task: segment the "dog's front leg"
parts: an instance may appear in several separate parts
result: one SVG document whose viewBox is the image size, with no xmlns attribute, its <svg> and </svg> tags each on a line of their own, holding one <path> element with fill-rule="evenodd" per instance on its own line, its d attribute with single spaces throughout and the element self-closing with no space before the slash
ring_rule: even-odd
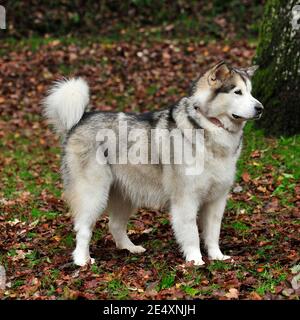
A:
<svg viewBox="0 0 300 320">
<path fill-rule="evenodd" d="M 227 193 L 218 199 L 205 204 L 201 210 L 200 222 L 202 230 L 202 236 L 204 240 L 205 245 L 207 249 L 209 259 L 214 260 L 225 260 L 230 258 L 230 256 L 224 255 L 221 251 L 219 247 L 219 239 L 222 219 L 224 211 L 226 205 L 226 201 Z"/>
<path fill-rule="evenodd" d="M 182 251 L 187 262 L 194 261 L 194 265 L 203 265 L 204 263 L 200 250 L 200 244 L 198 227 L 196 222 L 198 205 L 190 199 L 186 199 L 185 201 L 176 201 L 171 204 L 171 216 L 172 224 L 176 239 L 181 248 Z"/>
</svg>

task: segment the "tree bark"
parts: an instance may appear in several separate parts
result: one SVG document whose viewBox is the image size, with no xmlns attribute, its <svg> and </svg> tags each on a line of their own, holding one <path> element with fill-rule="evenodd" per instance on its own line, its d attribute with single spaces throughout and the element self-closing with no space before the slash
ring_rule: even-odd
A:
<svg viewBox="0 0 300 320">
<path fill-rule="evenodd" d="M 257 126 L 265 129 L 265 133 L 271 135 L 291 135 L 299 133 L 300 105 L 300 21 L 293 20 L 293 14 L 292 10 L 295 5 L 299 4 L 299 0 L 268 0 L 265 6 L 265 11 L 260 31 L 260 37 L 256 55 L 254 62 L 260 66 L 253 78 L 253 95 L 259 99 L 265 107 L 265 111 L 261 120 L 257 122 Z M 298 22 L 299 27 L 295 26 Z"/>
</svg>

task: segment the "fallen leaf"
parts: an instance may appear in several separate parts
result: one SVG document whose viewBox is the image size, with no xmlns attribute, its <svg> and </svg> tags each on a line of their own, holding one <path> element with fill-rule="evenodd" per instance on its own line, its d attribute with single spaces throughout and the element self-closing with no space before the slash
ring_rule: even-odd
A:
<svg viewBox="0 0 300 320">
<path fill-rule="evenodd" d="M 300 287 L 300 273 L 298 274 L 292 278 L 291 283 L 292 287 L 294 290 L 298 290 Z"/>
<path fill-rule="evenodd" d="M 294 293 L 294 289 L 288 288 L 286 289 L 285 289 L 282 291 L 282 295 L 287 296 L 287 297 Z"/>
<path fill-rule="evenodd" d="M 250 180 L 250 176 L 248 172 L 244 172 L 242 175 L 242 178 L 244 182 L 248 183 Z"/>
<path fill-rule="evenodd" d="M 233 193 L 239 193 L 243 191 L 243 188 L 239 185 L 238 185 L 233 189 Z"/>
<path fill-rule="evenodd" d="M 262 298 L 259 294 L 255 292 L 251 292 L 250 297 L 252 298 L 250 299 L 257 300 L 262 300 Z"/>
<path fill-rule="evenodd" d="M 230 299 L 238 299 L 239 295 L 239 293 L 237 289 L 235 288 L 230 288 L 228 293 L 225 294 L 226 297 Z"/>
<path fill-rule="evenodd" d="M 279 208 L 279 200 L 275 197 L 273 197 L 270 202 L 268 202 L 264 208 L 265 212 L 274 212 L 278 210 Z"/>
<path fill-rule="evenodd" d="M 254 150 L 251 154 L 251 158 L 260 158 L 261 154 L 260 150 Z"/>
<path fill-rule="evenodd" d="M 227 45 L 224 46 L 222 51 L 225 53 L 229 51 L 230 51 L 230 47 Z"/>
<path fill-rule="evenodd" d="M 258 186 L 257 190 L 263 193 L 266 193 L 267 191 L 266 187 L 262 186 Z"/>
</svg>

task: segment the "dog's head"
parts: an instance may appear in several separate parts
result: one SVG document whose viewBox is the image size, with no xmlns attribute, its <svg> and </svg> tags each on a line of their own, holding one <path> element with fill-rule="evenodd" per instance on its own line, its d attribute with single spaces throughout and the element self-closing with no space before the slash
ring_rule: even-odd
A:
<svg viewBox="0 0 300 320">
<path fill-rule="evenodd" d="M 230 123 L 237 124 L 247 120 L 258 119 L 261 117 L 263 109 L 262 104 L 251 95 L 251 78 L 256 70 L 256 66 L 245 69 L 239 69 L 228 66 L 225 62 L 222 61 L 209 70 L 194 83 L 191 94 L 192 101 L 197 105 L 202 114 L 208 118 L 216 118 L 227 127 L 229 127 Z"/>
</svg>

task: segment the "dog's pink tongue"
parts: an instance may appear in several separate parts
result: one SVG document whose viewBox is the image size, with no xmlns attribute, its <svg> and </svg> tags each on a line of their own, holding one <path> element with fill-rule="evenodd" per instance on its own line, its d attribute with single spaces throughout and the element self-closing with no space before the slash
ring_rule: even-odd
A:
<svg viewBox="0 0 300 320">
<path fill-rule="evenodd" d="M 214 124 L 219 127 L 223 127 L 223 126 L 220 120 L 216 118 L 209 118 L 210 121 Z"/>
</svg>

